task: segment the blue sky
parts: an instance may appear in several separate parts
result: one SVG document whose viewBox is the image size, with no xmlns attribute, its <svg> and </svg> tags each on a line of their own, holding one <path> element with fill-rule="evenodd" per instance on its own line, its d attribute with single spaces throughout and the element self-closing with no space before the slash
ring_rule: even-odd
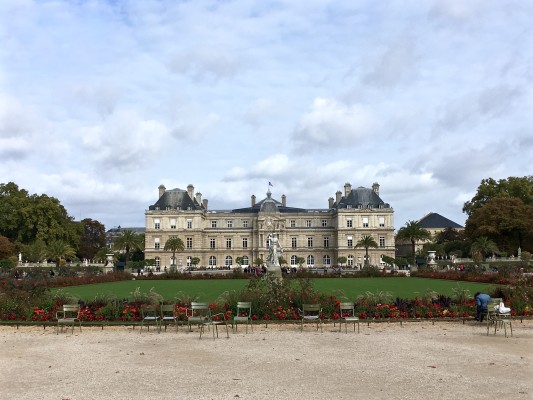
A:
<svg viewBox="0 0 533 400">
<path fill-rule="evenodd" d="M 144 226 L 144 211 L 157 200 L 159 184 L 184 190 L 189 183 L 209 201 L 209 209 L 228 209 L 249 206 L 251 194 L 263 199 L 270 180 L 274 199 L 285 193 L 289 207 L 327 208 L 328 200 L 348 182 L 355 187 L 380 183 L 380 197 L 394 208 L 396 229 L 433 211 L 464 225 L 463 203 L 471 199 L 482 179 L 531 175 L 533 110 L 533 2 L 491 0 L 365 1 L 288 0 L 270 1 L 206 1 L 1 0 L 0 9 L 0 183 L 13 181 L 29 192 L 57 197 L 75 219 L 95 218 L 107 226 Z"/>
</svg>

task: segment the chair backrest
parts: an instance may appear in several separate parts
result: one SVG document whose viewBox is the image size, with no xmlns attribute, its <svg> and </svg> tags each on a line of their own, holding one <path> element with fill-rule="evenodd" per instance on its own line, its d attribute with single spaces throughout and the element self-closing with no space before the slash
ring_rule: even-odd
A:
<svg viewBox="0 0 533 400">
<path fill-rule="evenodd" d="M 80 311 L 80 305 L 78 304 L 64 304 L 63 307 L 63 311 L 66 312 L 71 312 L 76 313 Z"/>
<path fill-rule="evenodd" d="M 208 303 L 192 302 L 190 307 L 192 314 L 192 316 L 196 316 L 209 315 L 210 311 Z"/>
<path fill-rule="evenodd" d="M 175 305 L 173 304 L 161 304 L 160 308 L 161 314 L 162 316 L 166 316 L 170 315 L 174 316 L 175 314 Z"/>
<path fill-rule="evenodd" d="M 321 307 L 320 304 L 303 304 L 302 306 L 302 310 L 304 314 L 311 313 L 317 313 L 321 311 Z"/>
<path fill-rule="evenodd" d="M 246 313 L 249 315 L 251 315 L 252 303 L 250 302 L 237 302 L 237 315 L 239 315 L 241 313 Z"/>
<path fill-rule="evenodd" d="M 158 308 L 156 305 L 150 304 L 145 304 L 141 306 L 141 310 L 143 317 L 146 316 L 153 316 L 158 314 Z"/>
<path fill-rule="evenodd" d="M 339 306 L 339 308 L 341 316 L 344 314 L 349 313 L 351 317 L 355 315 L 355 307 L 354 303 L 340 303 Z"/>
</svg>

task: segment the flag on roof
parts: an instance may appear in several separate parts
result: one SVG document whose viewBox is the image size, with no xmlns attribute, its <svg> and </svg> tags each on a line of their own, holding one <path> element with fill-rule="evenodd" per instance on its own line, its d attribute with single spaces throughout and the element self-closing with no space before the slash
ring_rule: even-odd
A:
<svg viewBox="0 0 533 400">
<path fill-rule="evenodd" d="M 273 184 L 269 181 L 268 185 L 273 187 Z"/>
</svg>

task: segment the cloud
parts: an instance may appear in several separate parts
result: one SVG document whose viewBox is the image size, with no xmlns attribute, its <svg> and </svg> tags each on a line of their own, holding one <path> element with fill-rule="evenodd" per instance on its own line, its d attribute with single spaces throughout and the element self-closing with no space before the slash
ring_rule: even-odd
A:
<svg viewBox="0 0 533 400">
<path fill-rule="evenodd" d="M 311 110 L 302 117 L 297 127 L 293 133 L 293 139 L 298 147 L 312 150 L 316 150 L 326 147 L 326 148 L 351 147 L 355 146 L 359 140 L 363 140 L 377 132 L 378 124 L 369 108 L 359 104 L 347 105 L 330 98 L 316 98 L 313 103 Z"/>
<path fill-rule="evenodd" d="M 236 75 L 239 69 L 239 64 L 233 54 L 227 50 L 215 47 L 205 47 L 177 54 L 172 60 L 170 64 L 170 70 L 175 73 L 190 75 L 194 80 L 202 80 L 207 79 L 216 81 L 220 79 L 224 79 L 231 78 Z"/>
</svg>

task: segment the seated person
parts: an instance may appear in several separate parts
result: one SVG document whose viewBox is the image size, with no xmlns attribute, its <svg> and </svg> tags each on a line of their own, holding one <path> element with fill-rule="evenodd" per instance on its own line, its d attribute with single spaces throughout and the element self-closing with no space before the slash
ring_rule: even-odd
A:
<svg viewBox="0 0 533 400">
<path fill-rule="evenodd" d="M 490 300 L 490 295 L 478 292 L 474 295 L 474 298 L 476 302 L 476 318 L 474 318 L 478 321 L 483 322 L 484 317 L 487 315 L 488 311 L 488 304 Z"/>
</svg>

